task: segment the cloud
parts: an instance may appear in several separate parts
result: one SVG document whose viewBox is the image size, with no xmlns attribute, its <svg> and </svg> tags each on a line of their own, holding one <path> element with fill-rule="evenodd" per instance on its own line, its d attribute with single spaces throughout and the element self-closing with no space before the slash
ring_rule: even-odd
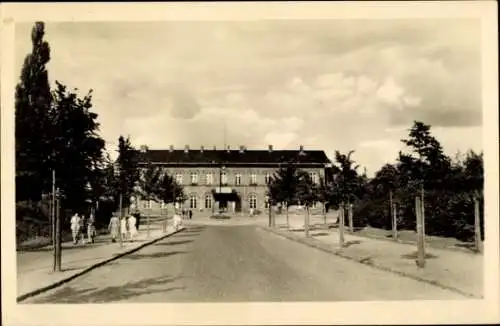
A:
<svg viewBox="0 0 500 326">
<path fill-rule="evenodd" d="M 481 146 L 480 132 L 482 121 L 480 71 L 480 20 L 362 20 L 302 21 L 281 20 L 276 21 L 241 22 L 62 23 L 47 23 L 47 38 L 53 50 L 49 70 L 51 80 L 57 79 L 82 90 L 94 89 L 94 108 L 102 125 L 102 135 L 109 141 L 115 141 L 120 134 L 130 134 L 134 142 L 145 143 L 157 148 L 190 144 L 194 147 L 204 145 L 223 145 L 223 123 L 226 123 L 226 141 L 233 146 L 243 144 L 260 149 L 272 143 L 276 148 L 296 148 L 299 144 L 328 151 L 357 149 L 355 157 L 371 171 L 385 159 L 392 159 L 397 153 L 388 140 L 398 143 L 415 119 L 436 126 L 447 149 Z M 16 61 L 19 67 L 30 48 L 30 24 L 17 24 L 16 29 Z M 461 133 L 469 137 L 462 144 L 459 140 Z"/>
</svg>

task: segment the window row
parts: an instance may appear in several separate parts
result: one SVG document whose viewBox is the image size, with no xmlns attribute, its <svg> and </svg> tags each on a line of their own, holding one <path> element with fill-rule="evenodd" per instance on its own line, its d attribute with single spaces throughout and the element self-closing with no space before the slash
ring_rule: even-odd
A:
<svg viewBox="0 0 500 326">
<path fill-rule="evenodd" d="M 199 205 L 197 196 L 193 194 L 189 196 L 188 201 L 188 207 L 191 209 L 205 208 L 206 209 L 212 209 L 214 201 L 212 194 L 206 194 L 203 199 L 201 208 Z M 256 209 L 258 205 L 257 196 L 254 194 L 250 194 L 248 197 L 249 208 Z M 143 201 L 143 209 L 151 209 L 153 201 Z M 318 202 L 314 202 L 312 205 L 312 208 L 318 208 Z M 264 201 L 265 208 L 268 208 L 269 206 L 267 201 Z M 162 202 L 161 207 L 163 210 L 166 206 L 166 204 Z"/>
<path fill-rule="evenodd" d="M 214 201 L 212 194 L 206 194 L 203 199 L 201 208 L 199 205 L 197 196 L 193 194 L 188 197 L 188 207 L 191 209 L 205 208 L 206 209 L 212 209 Z M 250 194 L 248 198 L 249 208 L 257 209 L 257 196 L 254 194 Z M 142 209 L 152 209 L 153 201 L 149 201 L 143 201 Z M 162 209 L 166 207 L 166 204 L 162 202 L 161 207 Z M 267 202 L 266 207 L 267 209 Z"/>
<path fill-rule="evenodd" d="M 198 172 L 190 172 L 190 184 L 199 184 Z M 214 173 L 207 173 L 206 175 L 205 184 L 210 185 L 214 184 Z M 241 173 L 237 173 L 234 177 L 234 185 L 242 185 L 243 178 Z M 222 172 L 219 177 L 221 178 L 217 182 L 224 184 L 228 184 L 228 178 L 226 173 Z M 249 185 L 257 185 L 257 174 L 251 173 L 249 180 Z M 177 173 L 175 177 L 176 182 L 181 185 L 184 184 L 183 179 L 183 174 Z M 318 183 L 318 173 L 310 173 L 311 179 L 313 183 Z M 272 173 L 266 173 L 264 180 L 265 184 L 267 184 L 271 181 L 272 177 Z"/>
</svg>

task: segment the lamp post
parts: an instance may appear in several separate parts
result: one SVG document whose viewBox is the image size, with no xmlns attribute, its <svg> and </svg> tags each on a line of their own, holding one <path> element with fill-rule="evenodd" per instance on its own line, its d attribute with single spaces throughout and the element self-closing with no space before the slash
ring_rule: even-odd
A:
<svg viewBox="0 0 500 326">
<path fill-rule="evenodd" d="M 222 177 L 225 172 L 225 166 L 221 164 L 219 180 L 219 198 L 222 199 L 221 194 L 222 196 Z M 222 204 L 222 200 L 220 200 L 219 203 L 219 213 L 222 213 L 221 204 Z"/>
</svg>

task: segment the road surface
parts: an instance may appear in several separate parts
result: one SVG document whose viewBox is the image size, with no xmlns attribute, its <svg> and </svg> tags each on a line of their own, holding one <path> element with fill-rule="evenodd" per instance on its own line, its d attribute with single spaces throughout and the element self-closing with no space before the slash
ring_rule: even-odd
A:
<svg viewBox="0 0 500 326">
<path fill-rule="evenodd" d="M 280 237 L 251 225 L 223 226 L 210 225 L 200 226 L 190 225 L 187 230 L 95 270 L 61 287 L 28 300 L 23 303 L 97 303 L 120 302 L 230 302 L 253 301 L 326 301 L 454 299 L 465 299 L 456 294 L 425 283 L 419 282 L 338 257 Z"/>
</svg>

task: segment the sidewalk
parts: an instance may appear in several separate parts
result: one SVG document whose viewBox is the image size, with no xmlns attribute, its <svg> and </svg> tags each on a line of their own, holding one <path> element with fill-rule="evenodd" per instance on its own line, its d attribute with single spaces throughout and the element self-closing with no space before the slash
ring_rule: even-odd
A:
<svg viewBox="0 0 500 326">
<path fill-rule="evenodd" d="M 122 247 L 118 242 L 112 243 L 109 235 L 105 235 L 99 236 L 94 244 L 79 245 L 74 245 L 70 242 L 63 243 L 62 252 L 62 271 L 54 273 L 52 270 L 53 266 L 53 252 L 51 246 L 29 251 L 17 251 L 17 294 L 20 296 L 61 281 L 76 274 L 83 272 L 87 268 L 116 256 L 135 249 L 151 241 L 174 232 L 173 226 L 169 225 L 166 233 L 163 232 L 161 224 L 156 223 L 151 225 L 149 239 L 147 235 L 147 227 L 142 225 L 137 236 L 133 242 L 127 241 L 123 242 Z"/>
<path fill-rule="evenodd" d="M 352 235 L 345 231 L 345 246 L 340 248 L 338 229 L 320 229 L 310 230 L 310 238 L 306 238 L 303 229 L 286 230 L 284 226 L 278 225 L 275 230 L 267 229 L 288 238 L 335 254 L 342 257 L 350 259 L 388 271 L 446 288 L 470 297 L 480 297 L 484 295 L 483 284 L 484 256 L 463 252 L 432 248 L 426 248 L 426 266 L 422 270 L 416 267 L 416 245 L 407 244 Z"/>
</svg>

